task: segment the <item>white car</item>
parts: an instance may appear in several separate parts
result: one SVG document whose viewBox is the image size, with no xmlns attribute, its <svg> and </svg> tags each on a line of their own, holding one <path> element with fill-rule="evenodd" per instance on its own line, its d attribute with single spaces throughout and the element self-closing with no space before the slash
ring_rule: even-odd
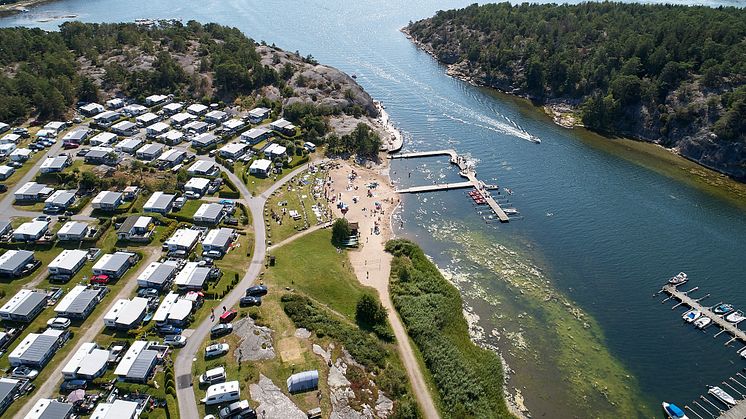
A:
<svg viewBox="0 0 746 419">
<path fill-rule="evenodd" d="M 70 319 L 63 317 L 58 317 L 48 320 L 47 325 L 49 328 L 63 330 L 67 329 L 71 324 L 71 323 Z"/>
<path fill-rule="evenodd" d="M 226 354 L 229 350 L 229 346 L 226 342 L 221 344 L 216 344 L 210 345 L 205 348 L 205 358 L 217 357 Z"/>
<path fill-rule="evenodd" d="M 182 347 L 186 344 L 187 340 L 187 338 L 181 335 L 166 335 L 163 342 L 166 345 L 174 347 Z"/>
<path fill-rule="evenodd" d="M 18 366 L 13 369 L 11 373 L 11 378 L 20 378 L 24 379 L 33 380 L 38 375 L 38 371 L 27 366 Z"/>
</svg>

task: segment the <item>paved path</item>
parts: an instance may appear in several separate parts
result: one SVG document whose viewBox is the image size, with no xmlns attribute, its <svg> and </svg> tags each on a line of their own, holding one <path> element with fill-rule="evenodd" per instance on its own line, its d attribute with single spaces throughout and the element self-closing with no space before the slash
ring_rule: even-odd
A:
<svg viewBox="0 0 746 419">
<path fill-rule="evenodd" d="M 254 247 L 254 253 L 249 268 L 239 284 L 220 302 L 218 306 L 232 307 L 237 305 L 240 298 L 244 295 L 245 289 L 253 284 L 261 271 L 265 260 L 266 252 L 266 234 L 263 211 L 266 201 L 271 194 L 295 176 L 308 168 L 308 163 L 297 168 L 277 182 L 260 195 L 253 197 L 243 182 L 229 170 L 219 165 L 222 170 L 236 186 L 247 204 L 253 224 L 255 242 Z M 196 400 L 193 387 L 192 363 L 201 345 L 209 335 L 209 331 L 213 324 L 208 316 L 193 331 L 185 347 L 180 350 L 174 364 L 180 419 L 199 419 Z"/>
<path fill-rule="evenodd" d="M 13 192 L 19 187 L 30 181 L 33 181 L 46 157 L 42 157 L 23 175 L 7 193 L 0 202 L 0 213 L 4 219 L 16 216 L 35 216 L 40 214 L 38 213 L 31 212 L 29 211 L 19 210 L 14 207 L 13 208 L 14 196 Z M 57 156 L 62 148 L 62 141 L 57 139 L 57 142 L 47 150 L 46 156 Z"/>
<path fill-rule="evenodd" d="M 304 236 L 314 232 L 321 229 L 330 227 L 332 225 L 331 221 L 326 223 L 318 224 L 307 229 L 290 237 L 285 239 L 278 243 L 268 246 L 267 250 L 270 251 L 294 241 Z"/>
<path fill-rule="evenodd" d="M 25 403 L 14 417 L 16 419 L 23 419 L 28 411 L 29 412 L 37 400 L 41 398 L 51 398 L 58 388 L 62 377 L 62 369 L 72 358 L 83 343 L 90 342 L 95 342 L 96 336 L 100 334 L 103 329 L 104 322 L 103 318 L 114 305 L 118 299 L 124 298 L 128 298 L 137 287 L 137 283 L 136 278 L 147 266 L 156 261 L 161 257 L 160 249 L 146 248 L 147 257 L 140 261 L 139 270 L 136 275 L 131 275 L 127 278 L 127 282 L 114 297 L 110 302 L 106 309 L 102 311 L 98 317 L 94 319 L 89 318 L 85 320 L 86 327 L 79 330 L 85 330 L 82 335 L 77 336 L 78 340 L 75 346 L 64 359 L 53 365 L 51 364 L 45 368 L 55 367 L 49 379 L 41 383 L 35 382 L 38 387 L 33 396 L 28 398 Z"/>
</svg>

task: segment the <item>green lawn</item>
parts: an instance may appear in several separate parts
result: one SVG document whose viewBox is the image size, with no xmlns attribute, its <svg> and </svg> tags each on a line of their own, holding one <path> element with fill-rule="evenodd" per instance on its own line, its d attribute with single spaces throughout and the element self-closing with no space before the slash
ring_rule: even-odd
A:
<svg viewBox="0 0 746 419">
<path fill-rule="evenodd" d="M 314 197 L 313 190 L 316 179 L 326 179 L 327 172 L 319 172 L 312 174 L 307 171 L 299 174 L 282 188 L 276 191 L 267 201 L 264 212 L 265 221 L 268 239 L 273 243 L 278 243 L 296 233 L 326 220 L 317 218 L 312 209 L 317 202 Z M 290 210 L 297 210 L 302 219 L 295 221 L 289 214 Z M 271 217 L 271 210 L 282 217 L 280 224 Z M 318 203 L 326 209 L 327 205 L 322 196 Z M 286 209 L 288 213 L 282 216 L 282 209 Z M 279 206 L 280 202 L 287 202 L 287 205 Z M 305 184 L 300 183 L 302 180 Z"/>
<path fill-rule="evenodd" d="M 183 207 L 179 211 L 175 213 L 179 215 L 192 218 L 200 206 L 207 201 L 198 200 L 194 200 L 190 199 L 191 200 L 187 200 Z"/>
<path fill-rule="evenodd" d="M 359 283 L 353 272 L 345 252 L 339 253 L 331 244 L 331 230 L 320 230 L 302 237 L 273 251 L 272 255 L 276 257 L 276 265 L 268 269 L 265 274 L 265 280 L 275 284 L 279 288 L 289 287 L 297 290 L 322 303 L 335 311 L 344 315 L 349 319 L 354 320 L 356 302 L 365 291 L 364 287 Z"/>
</svg>

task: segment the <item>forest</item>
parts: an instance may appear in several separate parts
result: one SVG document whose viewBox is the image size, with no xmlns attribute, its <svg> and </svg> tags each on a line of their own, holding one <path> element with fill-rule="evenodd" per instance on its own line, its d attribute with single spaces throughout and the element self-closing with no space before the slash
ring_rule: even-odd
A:
<svg viewBox="0 0 746 419">
<path fill-rule="evenodd" d="M 746 9 L 589 2 L 573 5 L 499 3 L 438 12 L 434 17 L 409 24 L 405 32 L 442 62 L 459 67 L 457 71 L 480 84 L 528 97 L 537 103 L 560 102 L 572 105 L 585 126 L 603 133 L 629 136 L 676 148 L 682 140 L 697 143 L 688 150 L 692 159 L 703 160 L 703 154 L 713 154 L 723 148 L 741 153 L 734 161 L 722 162 L 722 170 L 746 177 L 746 41 Z M 710 166 L 719 166 L 717 161 L 702 161 Z"/>
<path fill-rule="evenodd" d="M 67 111 L 78 102 L 89 102 L 101 99 L 99 89 L 115 90 L 139 100 L 152 93 L 170 92 L 199 99 L 211 100 L 213 91 L 218 97 L 246 94 L 264 86 L 284 83 L 277 71 L 262 64 L 254 42 L 236 29 L 214 24 L 202 24 L 192 21 L 185 24 L 167 25 L 151 28 L 130 24 L 86 24 L 78 22 L 65 22 L 58 32 L 48 32 L 37 29 L 9 28 L 0 30 L 0 65 L 3 70 L 0 74 L 0 121 L 11 122 L 34 116 L 40 119 L 62 118 Z M 211 73 L 212 90 L 205 88 L 203 79 L 188 73 L 179 59 L 198 57 L 196 73 Z M 155 56 L 154 60 L 133 68 L 124 64 L 127 60 L 143 54 Z M 104 71 L 97 81 L 80 68 L 85 66 Z"/>
</svg>

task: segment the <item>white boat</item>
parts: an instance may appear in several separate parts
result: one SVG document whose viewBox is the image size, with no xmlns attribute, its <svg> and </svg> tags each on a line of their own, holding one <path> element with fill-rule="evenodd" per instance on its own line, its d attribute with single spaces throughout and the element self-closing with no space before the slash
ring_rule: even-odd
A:
<svg viewBox="0 0 746 419">
<path fill-rule="evenodd" d="M 663 402 L 662 404 L 663 408 L 667 415 L 669 419 L 689 419 L 685 414 L 679 407 L 672 403 Z"/>
<path fill-rule="evenodd" d="M 694 322 L 694 326 L 700 329 L 703 329 L 713 322 L 712 321 L 709 317 L 703 316 L 695 321 Z"/>
<path fill-rule="evenodd" d="M 746 320 L 746 316 L 742 311 L 738 310 L 733 312 L 729 314 L 725 317 L 725 320 L 732 323 L 738 323 L 744 320 Z"/>
<path fill-rule="evenodd" d="M 742 358 L 746 359 L 746 347 L 744 347 L 737 352 Z"/>
<path fill-rule="evenodd" d="M 702 314 L 699 310 L 695 309 L 690 309 L 690 310 L 686 312 L 682 315 L 682 319 L 686 321 L 688 323 L 692 323 L 697 320 L 702 316 Z"/>
<path fill-rule="evenodd" d="M 681 272 L 676 275 L 672 277 L 668 280 L 668 283 L 672 285 L 680 285 L 688 281 L 688 276 L 685 272 Z"/>
<path fill-rule="evenodd" d="M 710 394 L 725 404 L 729 406 L 735 406 L 736 402 L 734 398 L 726 392 L 719 387 L 715 386 L 709 387 L 708 393 Z"/>
</svg>

